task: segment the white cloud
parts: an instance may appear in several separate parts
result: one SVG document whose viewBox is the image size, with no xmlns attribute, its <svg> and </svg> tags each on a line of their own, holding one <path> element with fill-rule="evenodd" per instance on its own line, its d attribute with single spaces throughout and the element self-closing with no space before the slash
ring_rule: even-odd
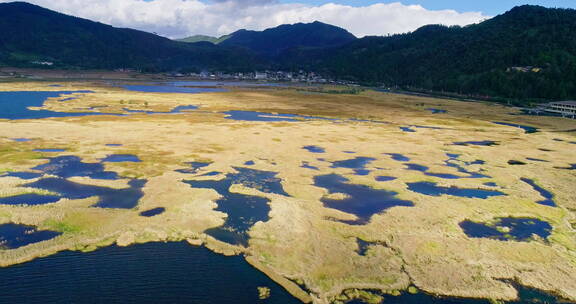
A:
<svg viewBox="0 0 576 304">
<path fill-rule="evenodd" d="M 274 0 L 214 0 L 207 2 L 196 0 L 156 0 L 152 1 L 134 0 L 27 0 L 31 3 L 68 14 L 97 21 L 119 27 L 128 27 L 153 32 L 170 37 L 181 37 L 197 34 L 220 36 L 242 28 L 258 30 L 289 23 L 320 21 L 336 25 L 347 29 L 354 34 L 360 37 L 367 35 L 382 35 L 412 31 L 427 24 L 464 25 L 481 21 L 487 17 L 478 12 L 461 13 L 451 10 L 432 11 L 417 5 L 404 5 L 400 3 L 381 4 L 359 7 L 335 4 L 328 4 L 317 6 L 296 3 L 284 4 Z M 0 0 L 0 2 L 10 2 L 11 0 Z"/>
</svg>

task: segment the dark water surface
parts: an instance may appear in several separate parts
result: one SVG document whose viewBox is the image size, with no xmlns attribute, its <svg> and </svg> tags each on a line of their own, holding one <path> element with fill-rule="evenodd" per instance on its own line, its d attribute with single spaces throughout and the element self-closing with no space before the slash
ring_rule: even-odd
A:
<svg viewBox="0 0 576 304">
<path fill-rule="evenodd" d="M 113 246 L 88 253 L 72 252 L 63 252 L 50 257 L 42 258 L 23 264 L 0 269 L 0 303 L 111 303 L 160 304 L 169 303 L 216 304 L 224 303 L 255 304 L 261 303 L 278 304 L 299 304 L 300 302 L 289 294 L 285 290 L 263 274 L 249 265 L 241 256 L 227 257 L 216 254 L 204 248 L 193 247 L 185 243 L 148 243 L 124 248 Z M 271 298 L 259 301 L 257 287 L 264 286 L 271 288 Z"/>
<path fill-rule="evenodd" d="M 348 183 L 349 180 L 336 174 L 317 176 L 314 178 L 315 186 L 327 189 L 330 194 L 337 193 L 341 193 L 348 196 L 343 199 L 338 199 L 322 198 L 321 200 L 325 207 L 339 210 L 356 216 L 357 220 L 339 220 L 341 222 L 352 225 L 363 225 L 368 223 L 373 215 L 380 213 L 392 207 L 401 206 L 409 207 L 414 206 L 412 202 L 399 199 L 396 192 L 378 189 L 374 189 L 368 186 Z"/>
<path fill-rule="evenodd" d="M 62 233 L 46 230 L 37 230 L 36 227 L 9 223 L 0 225 L 0 249 L 14 249 L 38 242 L 49 240 L 58 236 Z M 4 291 L 4 287 L 2 284 L 2 292 L 0 292 L 0 303 L 1 301 L 1 296 Z M 0 268 L 0 277 L 2 276 Z"/>
<path fill-rule="evenodd" d="M 460 223 L 460 226 L 468 237 L 477 238 L 489 238 L 504 241 L 510 240 L 517 241 L 529 241 L 533 239 L 533 234 L 545 239 L 551 234 L 552 226 L 547 222 L 538 219 L 530 218 L 510 218 L 500 218 L 493 224 L 479 223 L 471 221 L 464 221 Z"/>
</svg>

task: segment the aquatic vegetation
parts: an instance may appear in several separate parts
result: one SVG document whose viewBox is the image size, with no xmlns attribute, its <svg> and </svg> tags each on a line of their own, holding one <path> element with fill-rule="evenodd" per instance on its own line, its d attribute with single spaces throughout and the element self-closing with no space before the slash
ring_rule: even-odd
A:
<svg viewBox="0 0 576 304">
<path fill-rule="evenodd" d="M 39 152 L 56 153 L 60 152 L 64 152 L 67 150 L 65 149 L 49 148 L 45 149 L 35 149 L 32 151 Z"/>
<path fill-rule="evenodd" d="M 140 212 L 140 216 L 147 217 L 152 217 L 163 213 L 164 211 L 165 213 L 165 208 L 161 207 L 157 208 L 156 208 Z"/>
<path fill-rule="evenodd" d="M 340 199 L 322 198 L 321 200 L 325 207 L 339 210 L 343 212 L 355 215 L 357 220 L 339 220 L 337 221 L 352 225 L 364 225 L 368 223 L 373 215 L 378 214 L 390 208 L 398 206 L 410 207 L 414 204 L 409 201 L 399 199 L 396 197 L 398 193 L 391 191 L 370 188 L 369 186 L 352 184 L 348 183 L 349 180 L 337 174 L 328 174 L 314 177 L 314 185 L 326 189 L 330 194 L 339 193 L 345 194 L 346 198 Z"/>
<path fill-rule="evenodd" d="M 0 249 L 16 249 L 31 244 L 49 240 L 61 235 L 61 233 L 47 230 L 37 230 L 37 228 L 33 226 L 21 225 L 9 223 L 0 225 Z"/>
<path fill-rule="evenodd" d="M 368 175 L 371 171 L 365 168 L 366 166 L 376 159 L 368 157 L 357 157 L 352 159 L 337 161 L 332 162 L 331 168 L 348 168 L 353 170 L 356 175 Z"/>
<path fill-rule="evenodd" d="M 492 223 L 478 223 L 471 221 L 463 221 L 460 226 L 468 237 L 477 238 L 490 238 L 505 241 L 509 240 L 518 241 L 528 241 L 533 240 L 535 235 L 545 240 L 551 233 L 553 227 L 547 222 L 532 218 L 516 218 L 510 217 L 508 218 L 498 218 Z"/>
<path fill-rule="evenodd" d="M 521 178 L 522 181 L 528 184 L 535 190 L 540 193 L 540 195 L 544 197 L 546 199 L 536 202 L 539 204 L 548 206 L 555 207 L 557 206 L 553 199 L 554 195 L 550 192 L 546 190 L 538 185 L 532 180 L 527 178 Z"/>
<path fill-rule="evenodd" d="M 414 192 L 430 196 L 437 196 L 446 195 L 462 197 L 471 198 L 476 198 L 485 199 L 494 196 L 498 196 L 507 195 L 499 191 L 479 189 L 472 189 L 453 187 L 445 187 L 439 186 L 435 183 L 429 182 L 418 182 L 414 183 L 408 183 L 408 189 Z"/>
</svg>

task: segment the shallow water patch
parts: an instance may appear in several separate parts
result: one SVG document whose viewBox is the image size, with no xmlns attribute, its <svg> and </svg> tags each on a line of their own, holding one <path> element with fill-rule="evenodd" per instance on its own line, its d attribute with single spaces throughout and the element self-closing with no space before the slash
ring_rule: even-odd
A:
<svg viewBox="0 0 576 304">
<path fill-rule="evenodd" d="M 472 141 L 458 142 L 454 142 L 453 145 L 464 146 L 492 146 L 499 145 L 498 142 L 489 140 L 486 140 L 482 141 Z"/>
<path fill-rule="evenodd" d="M 16 249 L 31 244 L 49 240 L 62 234 L 59 232 L 47 230 L 39 230 L 34 226 L 30 226 L 10 223 L 0 225 L 0 249 Z"/>
<path fill-rule="evenodd" d="M 27 180 L 38 178 L 42 176 L 43 175 L 42 173 L 32 172 L 28 172 L 22 171 L 24 172 L 9 172 L 1 176 L 2 177 L 14 177 L 22 179 Z"/>
<path fill-rule="evenodd" d="M 26 206 L 35 205 L 41 205 L 58 202 L 62 197 L 55 195 L 48 195 L 33 193 L 27 193 L 25 194 L 21 194 L 13 196 L 3 197 L 0 198 L 0 205 L 28 205 Z"/>
<path fill-rule="evenodd" d="M 407 157 L 402 154 L 396 153 L 385 153 L 383 154 L 391 156 L 392 159 L 399 162 L 407 162 L 411 160 L 411 159 Z"/>
<path fill-rule="evenodd" d="M 460 223 L 460 226 L 468 237 L 475 238 L 487 238 L 505 241 L 511 240 L 514 241 L 529 241 L 533 240 L 535 235 L 545 240 L 551 233 L 553 227 L 547 222 L 532 218 L 517 218 L 509 217 L 507 218 L 497 218 L 495 222 L 491 223 L 479 223 L 467 220 Z"/>
<path fill-rule="evenodd" d="M 379 182 L 383 182 L 392 181 L 397 179 L 396 177 L 388 176 L 378 176 L 374 178 L 376 179 L 375 180 Z"/>
<path fill-rule="evenodd" d="M 99 197 L 99 201 L 91 207 L 121 209 L 131 209 L 136 207 L 141 197 L 144 195 L 142 189 L 146 185 L 146 180 L 141 180 L 135 179 L 128 182 L 129 188 L 117 189 L 76 183 L 60 178 L 44 178 L 24 186 L 41 189 L 60 194 L 63 198 L 72 199 L 85 199 L 91 197 Z"/>
<path fill-rule="evenodd" d="M 230 191 L 230 187 L 235 184 L 240 184 L 246 187 L 256 189 L 263 192 L 284 195 L 288 196 L 281 184 L 281 179 L 276 177 L 277 173 L 274 172 L 235 167 L 236 173 L 229 173 L 223 180 L 193 181 L 195 180 L 183 181 L 194 188 L 213 189 L 223 197 L 215 201 L 218 206 L 215 210 L 226 213 L 227 217 L 224 222 L 223 226 L 207 230 L 206 233 L 221 241 L 233 244 L 247 246 L 248 242 L 248 231 L 256 222 L 260 221 L 264 222 L 269 219 L 270 206 L 269 205 L 270 200 L 264 197 L 235 193 Z"/>
<path fill-rule="evenodd" d="M 371 171 L 365 167 L 377 159 L 374 158 L 366 157 L 357 157 L 352 159 L 337 161 L 332 162 L 331 168 L 345 168 L 352 169 L 356 175 L 363 176 L 368 175 Z"/>
<path fill-rule="evenodd" d="M 525 131 L 526 135 L 527 134 L 535 133 L 539 131 L 538 128 L 533 127 L 529 126 L 512 123 L 502 122 L 492 122 L 495 124 L 519 128 Z"/>
<path fill-rule="evenodd" d="M 100 163 L 83 163 L 80 158 L 76 156 L 60 156 L 58 157 L 50 158 L 48 163 L 37 166 L 31 169 L 44 172 L 45 173 L 63 178 L 76 177 L 76 176 L 83 177 L 89 177 L 95 179 L 115 180 L 120 178 L 116 172 L 108 171 L 104 171 L 104 166 Z"/>
<path fill-rule="evenodd" d="M 318 167 L 310 165 L 310 163 L 305 161 L 303 161 L 301 165 L 301 168 L 310 169 L 310 170 L 314 170 L 318 171 L 319 169 Z"/>
<path fill-rule="evenodd" d="M 454 186 L 448 187 L 439 186 L 435 183 L 429 182 L 417 182 L 413 183 L 408 183 L 408 190 L 421 194 L 431 196 L 437 196 L 446 195 L 469 198 L 475 198 L 486 199 L 490 197 L 497 196 L 502 196 L 507 194 L 498 191 L 492 190 L 476 189 L 464 188 L 459 188 Z"/>
<path fill-rule="evenodd" d="M 312 153 L 325 153 L 325 149 L 321 147 L 313 145 L 308 145 L 310 146 L 305 146 L 302 148 Z"/>
<path fill-rule="evenodd" d="M 555 207 L 557 206 L 553 199 L 554 195 L 550 192 L 538 185 L 533 180 L 526 178 L 521 178 L 522 181 L 528 184 L 535 190 L 540 193 L 541 196 L 545 198 L 546 199 L 536 202 L 539 204 L 548 206 Z"/>
<path fill-rule="evenodd" d="M 126 154 L 111 154 L 113 155 L 109 155 L 101 160 L 101 162 L 111 162 L 115 163 L 122 162 L 141 162 L 141 161 L 136 155 Z"/>
<path fill-rule="evenodd" d="M 399 199 L 396 197 L 398 193 L 393 191 L 374 189 L 368 186 L 348 183 L 350 181 L 342 176 L 335 174 L 316 176 L 314 179 L 314 185 L 328 190 L 328 194 L 343 194 L 346 196 L 341 199 L 323 198 L 321 200 L 325 207 L 342 211 L 356 216 L 357 220 L 336 220 L 340 222 L 352 225 L 364 225 L 368 223 L 373 215 L 378 214 L 390 208 L 398 206 L 410 207 L 414 205 L 413 202 Z"/>
<path fill-rule="evenodd" d="M 91 91 L 56 91 L 52 92 L 36 91 L 12 91 L 8 92 L 0 92 L 0 118 L 7 119 L 38 119 L 56 117 L 69 117 L 93 115 L 102 115 L 102 113 L 79 113 L 57 112 L 46 110 L 31 110 L 30 108 L 42 107 L 45 101 L 49 98 L 57 98 L 66 95 L 76 93 L 94 93 Z"/>
<path fill-rule="evenodd" d="M 161 214 L 165 212 L 165 208 L 161 207 L 157 208 L 156 208 L 140 212 L 140 216 L 147 217 L 152 217 Z"/>
</svg>

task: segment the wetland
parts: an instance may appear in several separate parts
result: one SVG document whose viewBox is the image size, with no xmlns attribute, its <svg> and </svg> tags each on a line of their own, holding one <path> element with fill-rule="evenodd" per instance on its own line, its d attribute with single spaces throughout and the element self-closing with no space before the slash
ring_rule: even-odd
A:
<svg viewBox="0 0 576 304">
<path fill-rule="evenodd" d="M 189 83 L 113 83 L 104 81 L 30 82 L 0 82 L 0 201 L 0 280 L 4 287 L 0 302 L 15 302 L 26 292 L 31 303 L 83 301 L 127 303 L 171 303 L 186 297 L 192 303 L 377 303 L 471 303 L 576 302 L 576 198 L 573 144 L 576 139 L 573 120 L 556 117 L 517 115 L 521 111 L 496 104 L 449 100 L 366 90 L 356 94 L 307 93 L 306 89 L 291 86 Z"/>
</svg>

